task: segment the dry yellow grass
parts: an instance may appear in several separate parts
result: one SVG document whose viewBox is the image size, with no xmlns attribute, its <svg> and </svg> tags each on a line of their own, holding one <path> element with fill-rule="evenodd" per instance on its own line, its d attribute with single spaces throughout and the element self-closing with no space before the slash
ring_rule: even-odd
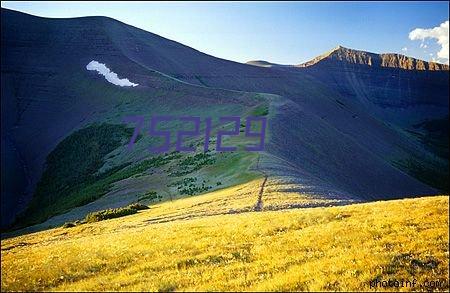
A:
<svg viewBox="0 0 450 293">
<path fill-rule="evenodd" d="M 446 279 L 447 283 L 441 290 L 448 291 L 448 243 L 448 196 L 440 196 L 370 203 L 336 207 L 295 209 L 274 211 L 250 212 L 259 182 L 259 178 L 252 184 L 246 184 L 201 196 L 165 203 L 126 217 L 66 229 L 60 228 L 2 240 L 1 291 L 32 290 L 109 291 L 113 290 L 136 291 L 183 291 L 290 290 L 370 290 L 369 281 L 376 279 L 417 280 L 418 285 L 427 280 Z M 398 288 L 405 291 L 413 288 Z"/>
</svg>

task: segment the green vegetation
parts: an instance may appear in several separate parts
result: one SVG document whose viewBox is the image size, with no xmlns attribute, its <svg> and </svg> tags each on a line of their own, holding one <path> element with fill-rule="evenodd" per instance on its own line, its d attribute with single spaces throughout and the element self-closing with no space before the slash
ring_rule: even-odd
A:
<svg viewBox="0 0 450 293">
<path fill-rule="evenodd" d="M 250 116 L 267 116 L 269 113 L 269 108 L 267 104 L 263 104 L 258 106 L 250 113 Z"/>
<path fill-rule="evenodd" d="M 75 227 L 82 224 L 97 222 L 103 220 L 115 218 L 133 214 L 140 210 L 145 210 L 150 208 L 145 205 L 138 203 L 134 203 L 124 207 L 112 209 L 108 209 L 90 213 L 82 220 L 78 220 L 73 222 L 68 222 L 64 223 L 63 228 L 70 228 Z"/>
<path fill-rule="evenodd" d="M 35 197 L 39 200 L 40 205 L 50 203 L 60 196 L 71 192 L 76 186 L 89 180 L 92 176 L 104 163 L 103 158 L 109 153 L 120 146 L 132 134 L 132 130 L 121 125 L 103 124 L 95 124 L 77 131 L 62 141 L 47 157 L 46 168 L 41 180 L 38 185 Z"/>
<path fill-rule="evenodd" d="M 176 177 L 184 176 L 200 169 L 204 166 L 213 164 L 216 160 L 210 152 L 210 151 L 203 153 L 199 153 L 192 156 L 188 156 L 181 161 L 178 166 L 176 166 L 177 170 L 170 169 L 169 176 Z"/>
<path fill-rule="evenodd" d="M 192 184 L 185 188 L 181 188 L 179 191 L 181 195 L 194 195 L 199 194 L 203 192 L 205 192 L 212 188 L 211 186 L 206 186 L 204 183 L 200 186 L 196 186 Z"/>
<path fill-rule="evenodd" d="M 103 173 L 96 173 L 104 163 L 103 158 L 113 150 L 120 146 L 131 136 L 132 130 L 120 125 L 104 124 L 95 124 L 75 132 L 59 144 L 47 159 L 47 167 L 37 189 L 30 206 L 18 220 L 14 229 L 42 222 L 54 215 L 60 214 L 75 207 L 84 205 L 97 199 L 109 192 L 113 183 L 142 173 L 151 168 L 160 167 L 181 156 L 178 151 L 144 160 L 136 164 L 127 163 L 114 167 Z"/>
<path fill-rule="evenodd" d="M 172 152 L 172 153 L 160 155 L 140 162 L 124 170 L 118 174 L 117 173 L 119 180 L 125 179 L 135 175 L 140 174 L 146 171 L 151 168 L 155 168 L 163 166 L 167 164 L 173 160 L 180 158 L 181 154 L 178 152 Z"/>
<path fill-rule="evenodd" d="M 103 220 L 116 218 L 125 216 L 137 213 L 138 210 L 141 210 L 148 209 L 148 207 L 144 205 L 135 203 L 125 207 L 120 208 L 108 209 L 90 213 L 85 217 L 84 221 L 87 223 L 91 223 L 101 221 Z"/>
<path fill-rule="evenodd" d="M 172 186 L 176 186 L 181 195 L 195 195 L 207 191 L 212 188 L 211 186 L 207 186 L 205 180 L 202 181 L 201 185 L 197 184 L 197 178 L 192 177 L 188 177 L 181 180 L 176 181 L 168 185 L 168 187 Z"/>
<path fill-rule="evenodd" d="M 109 209 L 96 212 L 90 213 L 86 216 L 85 220 L 87 223 L 91 223 L 100 221 L 108 219 L 116 218 L 137 213 L 137 210 L 129 208 L 130 207 L 122 207 L 124 208 Z"/>
<path fill-rule="evenodd" d="M 101 124 L 93 124 L 85 128 L 76 131 L 59 143 L 53 151 L 48 156 L 46 162 L 46 168 L 38 184 L 32 200 L 28 208 L 20 218 L 19 223 L 29 223 L 42 221 L 52 214 L 54 210 L 58 211 L 58 205 L 68 200 L 73 201 L 72 195 L 81 189 L 82 187 L 99 179 L 102 175 L 95 174 L 99 170 L 104 163 L 103 158 L 109 153 L 123 144 L 132 134 L 132 129 L 127 128 L 122 125 L 108 124 L 105 123 Z M 79 200 L 74 200 L 83 204 L 88 202 L 84 197 Z M 74 207 L 70 205 L 63 208 Z"/>
<path fill-rule="evenodd" d="M 148 200 L 151 201 L 159 200 L 160 201 L 162 200 L 162 196 L 157 194 L 157 192 L 155 191 L 147 191 L 146 193 L 138 198 L 138 201 Z"/>
<path fill-rule="evenodd" d="M 134 209 L 138 211 L 141 210 L 146 210 L 150 208 L 146 205 L 138 203 L 133 203 L 128 206 L 129 208 Z"/>
<path fill-rule="evenodd" d="M 59 203 L 59 207 L 58 211 L 63 212 L 62 207 L 67 207 L 66 210 L 70 207 L 72 207 L 84 205 L 97 199 L 109 192 L 113 183 L 121 180 L 126 179 L 141 173 L 151 168 L 160 167 L 166 164 L 179 155 L 175 153 L 170 153 L 172 154 L 158 156 L 153 158 L 147 159 L 134 165 L 127 163 L 112 169 L 97 177 L 97 181 L 90 182 L 80 185 L 80 189 L 71 194 L 69 198 L 64 202 Z"/>
</svg>

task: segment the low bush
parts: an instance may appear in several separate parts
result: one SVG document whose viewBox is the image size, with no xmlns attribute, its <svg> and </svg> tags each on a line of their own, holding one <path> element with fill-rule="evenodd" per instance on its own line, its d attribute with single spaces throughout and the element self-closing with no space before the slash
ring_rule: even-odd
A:
<svg viewBox="0 0 450 293">
<path fill-rule="evenodd" d="M 120 208 L 108 209 L 90 213 L 86 215 L 85 220 L 85 222 L 90 223 L 96 222 L 108 219 L 116 218 L 125 216 L 137 213 L 138 209 L 139 210 L 149 209 L 149 207 L 142 204 L 136 203 L 135 203 L 128 206 Z"/>
<path fill-rule="evenodd" d="M 149 207 L 143 204 L 137 203 L 135 203 L 128 206 L 128 207 L 132 209 L 134 209 L 138 211 L 139 210 L 144 210 L 149 209 Z"/>
<path fill-rule="evenodd" d="M 160 201 L 162 200 L 162 196 L 157 194 L 157 192 L 153 191 L 148 191 L 143 195 L 138 198 L 138 201 L 148 200 L 151 201 L 159 200 Z"/>
<path fill-rule="evenodd" d="M 66 222 L 65 224 L 64 222 L 63 228 L 69 228 L 74 227 L 77 225 L 75 223 L 71 222 Z"/>
</svg>

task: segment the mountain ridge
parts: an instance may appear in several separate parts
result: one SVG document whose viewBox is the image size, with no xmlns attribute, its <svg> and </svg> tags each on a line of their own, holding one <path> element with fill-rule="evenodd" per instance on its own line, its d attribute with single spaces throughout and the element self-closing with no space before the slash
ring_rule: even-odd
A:
<svg viewBox="0 0 450 293">
<path fill-rule="evenodd" d="M 310 60 L 296 65 L 282 65 L 262 60 L 254 60 L 246 62 L 246 64 L 263 67 L 280 67 L 305 68 L 324 63 L 331 63 L 336 66 L 339 62 L 357 65 L 365 65 L 371 67 L 402 69 L 407 70 L 430 71 L 449 71 L 449 65 L 431 61 L 426 61 L 409 56 L 397 53 L 374 53 L 367 51 L 348 48 L 339 45 L 327 52 L 317 56 Z"/>
<path fill-rule="evenodd" d="M 99 15 L 63 18 L 55 17 L 47 17 L 39 16 L 6 8 L 2 8 L 2 10 L 11 13 L 44 19 L 60 21 L 75 20 L 102 21 L 108 21 L 118 23 L 153 35 L 163 39 L 183 46 L 191 49 L 199 53 L 229 62 L 246 65 L 250 65 L 260 67 L 297 67 L 301 68 L 311 66 L 326 60 L 344 61 L 350 63 L 372 66 L 376 66 L 412 70 L 448 71 L 450 67 L 446 64 L 432 61 L 427 61 L 402 54 L 396 53 L 377 53 L 349 48 L 339 45 L 328 51 L 315 57 L 308 61 L 295 65 L 274 63 L 264 60 L 252 60 L 242 63 L 211 55 L 202 52 L 190 46 L 162 36 L 145 30 L 141 28 L 120 21 L 111 17 Z"/>
<path fill-rule="evenodd" d="M 354 64 L 365 65 L 373 67 L 381 67 L 396 68 L 408 70 L 428 70 L 432 71 L 437 70 L 442 70 L 449 71 L 449 65 L 435 62 L 429 62 L 404 55 L 396 53 L 384 53 L 378 54 L 365 51 L 347 48 L 340 45 L 328 52 L 315 58 L 310 61 L 295 66 L 298 67 L 308 67 L 324 61 L 332 61 L 334 62 L 339 61 Z"/>
</svg>

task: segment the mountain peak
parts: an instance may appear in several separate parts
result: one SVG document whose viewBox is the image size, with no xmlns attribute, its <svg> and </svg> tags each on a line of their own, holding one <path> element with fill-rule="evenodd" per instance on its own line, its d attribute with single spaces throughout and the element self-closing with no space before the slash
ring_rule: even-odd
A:
<svg viewBox="0 0 450 293">
<path fill-rule="evenodd" d="M 331 50 L 332 51 L 336 51 L 338 50 L 349 49 L 341 45 L 338 45 Z"/>
<path fill-rule="evenodd" d="M 358 50 L 347 48 L 339 45 L 326 53 L 316 57 L 310 61 L 297 65 L 297 67 L 309 67 L 318 64 L 324 64 L 336 66 L 344 64 L 363 65 L 373 67 L 382 67 L 395 68 L 409 70 L 427 70 L 434 71 L 449 70 L 449 65 L 433 62 L 429 62 L 396 53 L 385 53 L 379 54 Z"/>
<path fill-rule="evenodd" d="M 321 55 L 319 56 L 328 56 L 332 54 L 336 54 L 341 53 L 352 51 L 359 51 L 357 50 L 348 48 L 341 45 L 338 45 L 332 49 Z"/>
</svg>

